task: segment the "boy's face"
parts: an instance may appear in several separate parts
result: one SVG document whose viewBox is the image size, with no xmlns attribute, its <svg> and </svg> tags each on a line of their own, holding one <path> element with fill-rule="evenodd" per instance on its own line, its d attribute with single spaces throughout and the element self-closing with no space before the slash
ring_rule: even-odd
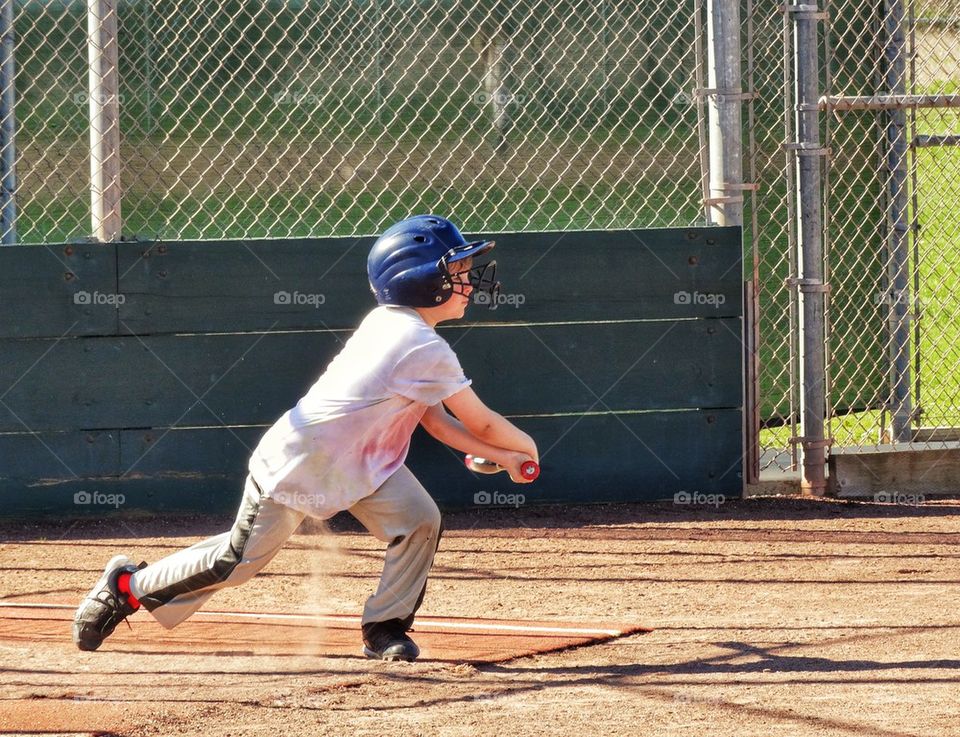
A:
<svg viewBox="0 0 960 737">
<path fill-rule="evenodd" d="M 472 257 L 450 264 L 449 271 L 454 284 L 454 293 L 442 307 L 451 306 L 450 316 L 442 319 L 457 319 L 463 316 L 470 301 L 473 288 L 469 281 L 469 273 L 472 266 Z"/>
<path fill-rule="evenodd" d="M 434 325 L 444 321 L 462 318 L 470 301 L 473 288 L 469 281 L 469 272 L 472 266 L 472 258 L 468 258 L 461 261 L 450 263 L 448 269 L 454 285 L 452 294 L 446 302 L 436 307 L 416 308 L 421 315 L 429 324 Z"/>
</svg>

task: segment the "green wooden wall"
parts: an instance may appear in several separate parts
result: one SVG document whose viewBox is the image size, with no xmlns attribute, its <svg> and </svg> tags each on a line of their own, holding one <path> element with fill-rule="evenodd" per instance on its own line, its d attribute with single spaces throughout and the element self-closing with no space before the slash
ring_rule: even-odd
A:
<svg viewBox="0 0 960 737">
<path fill-rule="evenodd" d="M 0 326 L 0 491 L 2 514 L 77 514 L 140 509 L 230 511 L 237 503 L 250 450 L 269 424 L 299 399 L 374 303 L 366 283 L 365 260 L 371 238 L 314 240 L 84 244 L 0 247 L 0 301 L 5 317 Z M 513 487 L 505 474 L 475 477 L 463 468 L 461 456 L 417 432 L 408 462 L 444 508 L 466 507 L 488 496 L 523 493 L 525 503 L 629 501 L 669 498 L 679 491 L 735 495 L 742 489 L 741 233 L 737 227 L 630 231 L 493 233 L 505 302 L 493 310 L 474 304 L 463 321 L 439 329 L 453 345 L 481 397 L 535 436 L 542 453 L 543 477 L 532 485 Z"/>
</svg>

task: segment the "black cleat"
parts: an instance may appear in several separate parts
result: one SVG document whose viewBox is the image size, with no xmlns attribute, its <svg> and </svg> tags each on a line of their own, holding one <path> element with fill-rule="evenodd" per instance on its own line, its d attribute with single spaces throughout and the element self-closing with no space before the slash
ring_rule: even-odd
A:
<svg viewBox="0 0 960 737">
<path fill-rule="evenodd" d="M 368 658 L 392 661 L 413 661 L 419 656 L 420 650 L 413 640 L 406 634 L 406 627 L 397 619 L 381 622 L 366 623 L 362 626 L 364 646 L 363 652 Z"/>
<path fill-rule="evenodd" d="M 132 573 L 138 569 L 127 556 L 117 555 L 109 561 L 102 576 L 78 607 L 73 623 L 73 639 L 78 648 L 85 651 L 95 651 L 108 636 L 112 634 L 118 624 L 137 610 L 129 604 L 126 596 L 117 590 L 117 581 L 120 574 L 125 571 Z"/>
</svg>

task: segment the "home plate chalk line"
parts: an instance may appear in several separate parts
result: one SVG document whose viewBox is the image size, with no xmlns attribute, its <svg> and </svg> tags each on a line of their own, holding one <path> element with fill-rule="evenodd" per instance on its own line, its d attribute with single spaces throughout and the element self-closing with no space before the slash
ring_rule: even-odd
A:
<svg viewBox="0 0 960 737">
<path fill-rule="evenodd" d="M 579 636 L 595 636 L 616 637 L 626 634 L 625 630 L 580 627 L 508 624 L 501 624 L 490 622 L 466 622 L 434 617 L 417 619 L 417 628 L 422 630 L 429 629 L 449 630 L 454 629 L 525 633 L 537 633 Z M 321 622 L 360 625 L 361 617 L 346 615 L 321 615 L 302 613 L 267 613 L 200 610 L 191 617 L 214 617 L 244 619 L 265 619 Z M 0 608 L 48 609 L 55 610 L 75 610 L 77 606 L 66 604 L 56 604 L 36 602 L 0 602 Z"/>
</svg>

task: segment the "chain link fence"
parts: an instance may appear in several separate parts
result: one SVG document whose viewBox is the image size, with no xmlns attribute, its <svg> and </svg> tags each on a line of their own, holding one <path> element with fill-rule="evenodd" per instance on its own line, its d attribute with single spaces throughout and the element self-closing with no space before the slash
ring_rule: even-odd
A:
<svg viewBox="0 0 960 737">
<path fill-rule="evenodd" d="M 701 135 L 693 92 L 698 71 L 696 6 L 613 2 L 339 0 L 335 2 L 121 0 L 117 5 L 122 233 L 126 238 L 223 239 L 373 234 L 399 217 L 416 210 L 446 211 L 473 230 L 575 229 L 687 224 L 702 221 Z M 58 242 L 90 235 L 86 3 L 45 1 L 16 3 L 18 242 Z"/>
</svg>

